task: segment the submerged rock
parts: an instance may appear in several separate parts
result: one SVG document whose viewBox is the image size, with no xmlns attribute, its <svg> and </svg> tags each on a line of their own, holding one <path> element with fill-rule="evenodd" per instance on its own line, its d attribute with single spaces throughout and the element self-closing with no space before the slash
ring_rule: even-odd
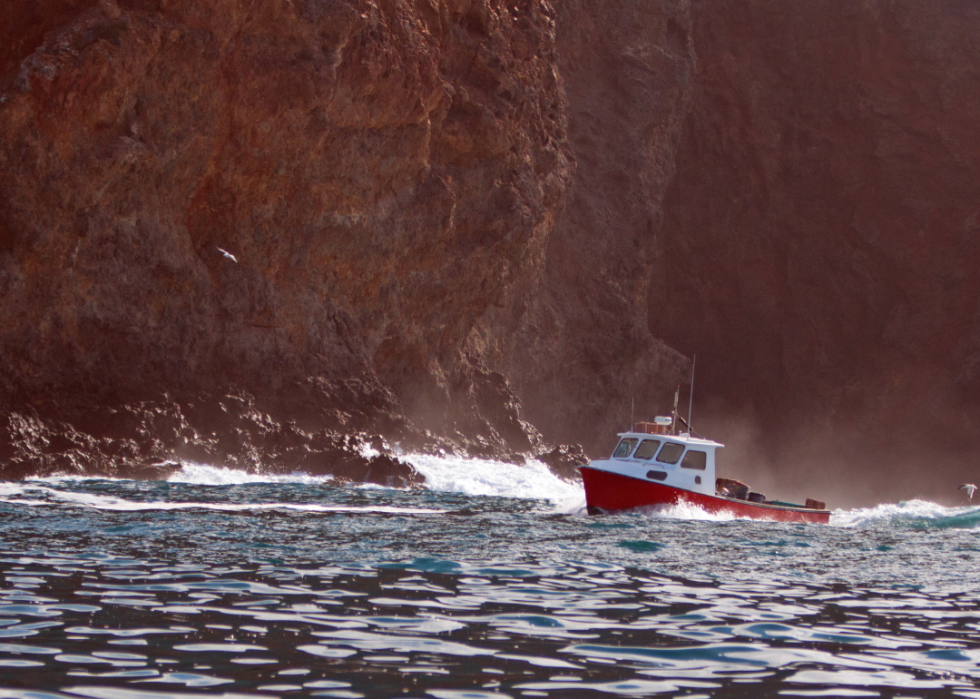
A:
<svg viewBox="0 0 980 699">
<path fill-rule="evenodd" d="M 589 463 L 589 459 L 581 445 L 559 445 L 551 450 L 538 455 L 537 459 L 546 464 L 553 473 L 564 480 L 571 481 L 581 481 L 581 476 L 578 467 Z"/>
</svg>

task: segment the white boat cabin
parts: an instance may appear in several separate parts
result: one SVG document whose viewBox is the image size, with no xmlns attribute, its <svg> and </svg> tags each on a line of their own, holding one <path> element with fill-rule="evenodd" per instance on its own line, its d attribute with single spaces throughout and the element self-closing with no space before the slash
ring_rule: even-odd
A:
<svg viewBox="0 0 980 699">
<path fill-rule="evenodd" d="M 688 433 L 670 434 L 671 418 L 658 417 L 654 423 L 637 423 L 631 432 L 619 433 L 620 440 L 609 459 L 593 461 L 590 466 L 629 477 L 650 481 L 708 495 L 716 495 L 716 450 L 724 445 L 712 441 L 694 437 Z"/>
</svg>

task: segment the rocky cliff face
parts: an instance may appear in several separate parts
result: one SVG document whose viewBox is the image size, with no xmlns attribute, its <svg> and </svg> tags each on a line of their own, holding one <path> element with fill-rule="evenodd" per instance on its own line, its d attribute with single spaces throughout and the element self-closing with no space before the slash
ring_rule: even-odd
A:
<svg viewBox="0 0 980 699">
<path fill-rule="evenodd" d="M 243 391 L 267 419 L 296 423 L 308 438 L 318 429 L 383 432 L 392 438 L 424 439 L 427 428 L 478 451 L 505 453 L 532 449 L 537 435 L 521 421 L 513 391 L 488 362 L 495 343 L 475 330 L 490 308 L 522 312 L 572 172 L 567 147 L 565 101 L 555 66 L 555 17 L 548 3 L 470 0 L 407 3 L 211 0 L 49 1 L 17 0 L 4 10 L 0 126 L 0 349 L 4 414 L 76 422 L 87 406 L 202 405 L 220 413 L 230 392 Z"/>
<path fill-rule="evenodd" d="M 636 403 L 638 416 L 664 412 L 698 354 L 697 427 L 733 444 L 744 477 L 787 497 L 816 493 L 835 503 L 829 483 L 847 483 L 851 499 L 942 495 L 968 473 L 964 456 L 976 452 L 980 385 L 980 146 L 974 122 L 980 96 L 980 13 L 969 0 L 780 3 L 773 0 L 613 0 L 601 3 L 535 0 L 9 0 L 0 30 L 0 459 L 5 476 L 40 470 L 164 472 L 182 457 L 251 468 L 302 468 L 385 482 L 415 483 L 380 437 L 415 448 L 461 447 L 473 453 L 516 458 L 555 442 L 583 443 L 592 454 L 603 452 Z M 551 453 L 557 463 L 581 454 L 563 447 Z M 936 487 L 914 479 L 927 470 Z"/>
<path fill-rule="evenodd" d="M 786 3 L 752 0 L 719 3 L 703 0 L 692 5 L 697 77 L 676 160 L 677 173 L 665 198 L 662 236 L 648 301 L 651 330 L 675 348 L 698 355 L 701 394 L 711 393 L 721 401 L 708 408 L 718 415 L 752 415 L 764 441 L 777 446 L 768 456 L 792 477 L 848 484 L 850 500 L 921 495 L 950 497 L 961 478 L 974 478 L 975 467 L 963 458 L 978 449 L 980 285 L 980 132 L 975 125 L 980 101 L 980 7 L 958 0 L 927 4 L 901 1 Z M 738 438 L 736 428 L 719 424 L 723 437 Z"/>
</svg>

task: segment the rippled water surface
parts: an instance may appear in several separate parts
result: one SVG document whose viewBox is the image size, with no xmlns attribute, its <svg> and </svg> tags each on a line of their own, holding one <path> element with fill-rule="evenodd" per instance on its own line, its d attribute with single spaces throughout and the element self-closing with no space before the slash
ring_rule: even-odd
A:
<svg viewBox="0 0 980 699">
<path fill-rule="evenodd" d="M 556 480 L 545 469 L 418 457 L 433 489 L 411 492 L 343 486 L 304 476 L 267 478 L 190 465 L 168 483 L 57 478 L 0 485 L 0 697 L 133 699 L 202 696 L 434 697 L 438 699 L 622 696 L 733 697 L 782 696 L 980 697 L 980 507 L 946 508 L 918 501 L 836 513 L 828 526 L 712 519 L 694 510 L 588 517 L 579 488 Z"/>
</svg>

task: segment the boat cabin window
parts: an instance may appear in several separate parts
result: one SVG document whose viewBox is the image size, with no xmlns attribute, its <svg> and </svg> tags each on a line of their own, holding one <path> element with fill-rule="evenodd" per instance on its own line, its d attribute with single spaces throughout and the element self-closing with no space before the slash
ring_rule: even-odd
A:
<svg viewBox="0 0 980 699">
<path fill-rule="evenodd" d="M 651 458 L 655 455 L 660 444 L 660 440 L 652 440 L 648 439 L 642 441 L 640 445 L 637 449 L 634 455 L 634 459 L 641 459 L 646 460 Z"/>
<path fill-rule="evenodd" d="M 684 446 L 681 444 L 667 442 L 663 447 L 657 457 L 658 462 L 670 464 L 676 464 L 680 458 L 684 450 Z"/>
<path fill-rule="evenodd" d="M 638 440 L 634 438 L 623 438 L 617 447 L 613 455 L 613 458 L 627 458 L 633 450 L 636 445 Z"/>
<path fill-rule="evenodd" d="M 706 470 L 706 452 L 693 450 L 689 450 L 685 455 L 681 465 L 682 468 L 686 468 L 698 470 Z"/>
</svg>

